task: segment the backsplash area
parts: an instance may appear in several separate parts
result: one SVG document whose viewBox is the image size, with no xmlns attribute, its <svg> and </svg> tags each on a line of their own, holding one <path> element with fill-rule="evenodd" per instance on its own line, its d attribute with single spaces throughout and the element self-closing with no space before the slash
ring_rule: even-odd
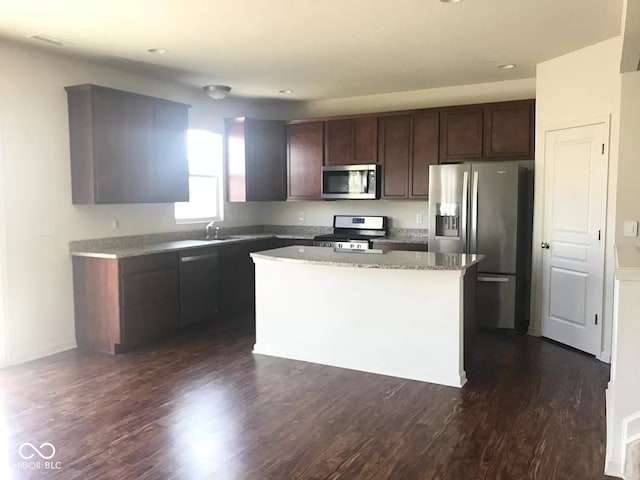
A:
<svg viewBox="0 0 640 480">
<path fill-rule="evenodd" d="M 268 225 L 299 225 L 332 226 L 333 215 L 339 214 L 354 215 L 383 215 L 389 217 L 391 229 L 428 229 L 428 216 L 429 204 L 427 200 L 417 201 L 363 200 L 344 200 L 346 201 L 286 202 L 264 202 L 260 205 L 262 210 L 260 217 L 263 224 Z M 416 221 L 421 214 L 422 224 Z"/>
</svg>

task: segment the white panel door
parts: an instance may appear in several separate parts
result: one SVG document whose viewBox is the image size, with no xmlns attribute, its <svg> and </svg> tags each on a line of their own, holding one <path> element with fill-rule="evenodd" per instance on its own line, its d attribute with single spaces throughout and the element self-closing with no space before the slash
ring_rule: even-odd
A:
<svg viewBox="0 0 640 480">
<path fill-rule="evenodd" d="M 600 347 L 600 328 L 598 324 L 602 316 L 603 292 L 604 246 L 603 230 L 605 223 L 606 174 L 607 158 L 605 154 L 608 133 L 605 123 L 545 132 L 544 223 L 542 244 L 543 254 L 542 315 L 541 335 L 592 354 L 598 354 Z"/>
</svg>

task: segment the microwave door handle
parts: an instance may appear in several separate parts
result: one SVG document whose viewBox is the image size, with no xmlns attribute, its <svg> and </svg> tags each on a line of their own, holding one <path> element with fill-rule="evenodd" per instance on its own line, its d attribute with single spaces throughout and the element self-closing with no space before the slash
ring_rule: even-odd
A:
<svg viewBox="0 0 640 480">
<path fill-rule="evenodd" d="M 369 174 L 368 172 L 364 172 L 364 192 L 362 193 L 368 193 L 369 191 Z"/>
</svg>

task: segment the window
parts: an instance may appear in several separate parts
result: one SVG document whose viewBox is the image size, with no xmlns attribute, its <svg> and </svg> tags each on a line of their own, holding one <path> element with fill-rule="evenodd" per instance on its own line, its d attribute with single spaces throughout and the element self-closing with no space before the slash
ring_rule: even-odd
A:
<svg viewBox="0 0 640 480">
<path fill-rule="evenodd" d="M 189 189 L 190 201 L 175 203 L 175 217 L 177 223 L 186 223 L 207 222 L 213 220 L 223 220 L 222 180 L 223 135 L 201 130 L 187 130 L 187 147 L 189 174 Z"/>
</svg>

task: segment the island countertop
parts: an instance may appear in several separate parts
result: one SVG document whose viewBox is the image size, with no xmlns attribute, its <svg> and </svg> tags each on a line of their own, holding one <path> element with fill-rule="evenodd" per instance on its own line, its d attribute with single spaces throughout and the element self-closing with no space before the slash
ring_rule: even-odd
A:
<svg viewBox="0 0 640 480">
<path fill-rule="evenodd" d="M 368 250 L 360 252 L 340 251 L 330 247 L 291 246 L 266 251 L 251 253 L 251 257 L 258 260 L 266 260 L 345 267 L 417 270 L 465 270 L 482 260 L 483 255 L 469 254 L 428 252 Z"/>
</svg>

